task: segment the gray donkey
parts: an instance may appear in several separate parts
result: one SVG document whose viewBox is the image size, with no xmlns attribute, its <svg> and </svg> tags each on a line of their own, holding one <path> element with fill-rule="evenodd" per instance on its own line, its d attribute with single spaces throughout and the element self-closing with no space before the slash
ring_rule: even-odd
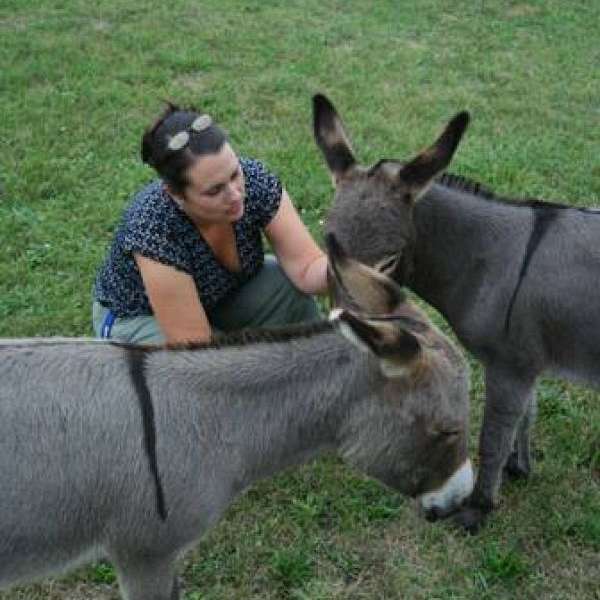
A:
<svg viewBox="0 0 600 600">
<path fill-rule="evenodd" d="M 406 494 L 418 497 L 425 512 L 452 512 L 472 490 L 473 475 L 467 455 L 468 377 L 464 357 L 416 308 L 405 302 L 399 287 L 380 273 L 340 256 L 333 264 L 338 284 L 365 314 L 337 308 L 329 322 L 270 331 L 234 333 L 208 344 L 173 347 L 144 347 L 95 340 L 43 339 L 3 340 L 0 345 L 0 588 L 66 569 L 103 555 L 115 564 L 123 596 L 129 600 L 172 600 L 179 597 L 174 560 L 216 522 L 235 497 L 255 481 L 289 466 L 304 463 L 324 451 L 335 451 L 350 464 Z"/>
<path fill-rule="evenodd" d="M 326 228 L 337 236 L 342 247 L 353 256 L 390 274 L 399 283 L 410 287 L 445 317 L 465 347 L 481 360 L 485 368 L 486 400 L 480 443 L 480 467 L 473 494 L 455 518 L 470 531 L 476 531 L 496 502 L 503 467 L 509 476 L 528 476 L 531 466 L 528 432 L 535 417 L 535 383 L 539 375 L 546 370 L 575 377 L 597 385 L 600 381 L 600 289 L 597 278 L 600 273 L 600 214 L 595 211 L 536 201 L 514 201 L 497 197 L 474 182 L 444 172 L 468 124 L 468 113 L 460 113 L 453 118 L 435 144 L 408 162 L 382 160 L 370 167 L 358 166 L 340 117 L 328 99 L 319 94 L 313 99 L 315 137 L 337 184 L 335 198 Z"/>
</svg>

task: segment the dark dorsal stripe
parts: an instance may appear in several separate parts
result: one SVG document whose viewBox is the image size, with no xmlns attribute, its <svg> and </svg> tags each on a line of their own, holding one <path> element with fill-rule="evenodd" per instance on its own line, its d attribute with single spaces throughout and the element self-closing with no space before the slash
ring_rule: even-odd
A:
<svg viewBox="0 0 600 600">
<path fill-rule="evenodd" d="M 587 214 L 596 215 L 600 215 L 600 211 L 596 209 L 587 207 L 575 206 L 562 203 L 529 198 L 516 199 L 500 196 L 485 186 L 475 181 L 463 176 L 445 172 L 436 178 L 436 182 L 448 188 L 469 193 L 475 196 L 500 204 L 527 208 L 556 210 L 554 209 L 567 210 L 572 210 Z"/>
<path fill-rule="evenodd" d="M 447 172 L 444 172 L 436 178 L 437 182 L 447 187 L 461 191 L 465 191 L 477 196 L 490 199 L 498 199 L 497 195 L 491 190 L 480 183 L 463 176 Z"/>
<path fill-rule="evenodd" d="M 167 513 L 162 485 L 158 471 L 156 447 L 156 425 L 151 395 L 147 383 L 145 369 L 145 361 L 146 353 L 143 348 L 128 347 L 128 359 L 131 378 L 138 398 L 141 411 L 144 437 L 144 446 L 150 470 L 155 483 L 157 510 L 163 522 L 167 517 Z"/>
<path fill-rule="evenodd" d="M 505 333 L 508 333 L 513 309 L 519 290 L 528 270 L 532 258 L 541 241 L 546 234 L 551 224 L 557 217 L 560 213 L 560 207 L 553 209 L 544 204 L 537 206 L 532 206 L 534 221 L 532 231 L 530 235 L 522 262 L 517 283 L 514 290 L 507 309 L 505 320 Z"/>
</svg>

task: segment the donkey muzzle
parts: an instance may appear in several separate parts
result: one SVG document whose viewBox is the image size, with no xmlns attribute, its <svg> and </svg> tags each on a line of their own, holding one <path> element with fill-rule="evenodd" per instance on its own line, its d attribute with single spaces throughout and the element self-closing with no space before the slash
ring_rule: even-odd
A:
<svg viewBox="0 0 600 600">
<path fill-rule="evenodd" d="M 428 520 L 434 520 L 447 516 L 456 510 L 469 495 L 472 491 L 474 486 L 474 475 L 472 465 L 470 459 L 467 459 L 439 489 L 424 494 L 419 497 L 419 504 L 425 515 Z"/>
</svg>

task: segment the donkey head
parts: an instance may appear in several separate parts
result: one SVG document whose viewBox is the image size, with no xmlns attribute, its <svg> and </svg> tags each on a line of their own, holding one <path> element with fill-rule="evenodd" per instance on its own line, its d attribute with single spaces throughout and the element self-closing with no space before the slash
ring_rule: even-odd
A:
<svg viewBox="0 0 600 600">
<path fill-rule="evenodd" d="M 324 95 L 315 95 L 313 99 L 314 131 L 315 139 L 325 158 L 331 172 L 336 191 L 333 206 L 329 214 L 326 230 L 335 233 L 341 245 L 361 262 L 386 268 L 396 281 L 405 282 L 410 275 L 415 234 L 412 211 L 416 202 L 425 192 L 436 176 L 446 169 L 469 122 L 469 115 L 465 112 L 458 113 L 448 124 L 442 134 L 433 145 L 407 162 L 384 159 L 369 167 L 361 166 L 357 163 L 342 121 L 331 102 Z"/>
<path fill-rule="evenodd" d="M 341 442 L 342 455 L 352 464 L 400 491 L 420 498 L 421 504 L 429 515 L 441 516 L 452 512 L 471 491 L 473 480 L 471 465 L 467 455 L 468 412 L 469 408 L 467 370 L 464 358 L 444 336 L 431 325 L 423 313 L 406 301 L 403 291 L 386 274 L 346 257 L 333 234 L 328 234 L 327 241 L 332 279 L 342 306 L 333 310 L 330 317 L 346 338 L 370 355 L 369 385 L 357 392 L 358 398 L 348 416 Z"/>
</svg>

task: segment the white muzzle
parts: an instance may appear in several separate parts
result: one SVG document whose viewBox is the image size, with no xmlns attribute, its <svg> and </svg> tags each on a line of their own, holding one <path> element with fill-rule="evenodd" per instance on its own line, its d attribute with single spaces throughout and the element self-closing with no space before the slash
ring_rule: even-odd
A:
<svg viewBox="0 0 600 600">
<path fill-rule="evenodd" d="M 472 465 L 470 459 L 467 459 L 443 485 L 442 487 L 437 490 L 423 494 L 419 499 L 422 509 L 427 513 L 435 512 L 436 516 L 443 516 L 448 514 L 458 507 L 467 496 L 472 492 L 474 485 L 474 477 Z"/>
</svg>

